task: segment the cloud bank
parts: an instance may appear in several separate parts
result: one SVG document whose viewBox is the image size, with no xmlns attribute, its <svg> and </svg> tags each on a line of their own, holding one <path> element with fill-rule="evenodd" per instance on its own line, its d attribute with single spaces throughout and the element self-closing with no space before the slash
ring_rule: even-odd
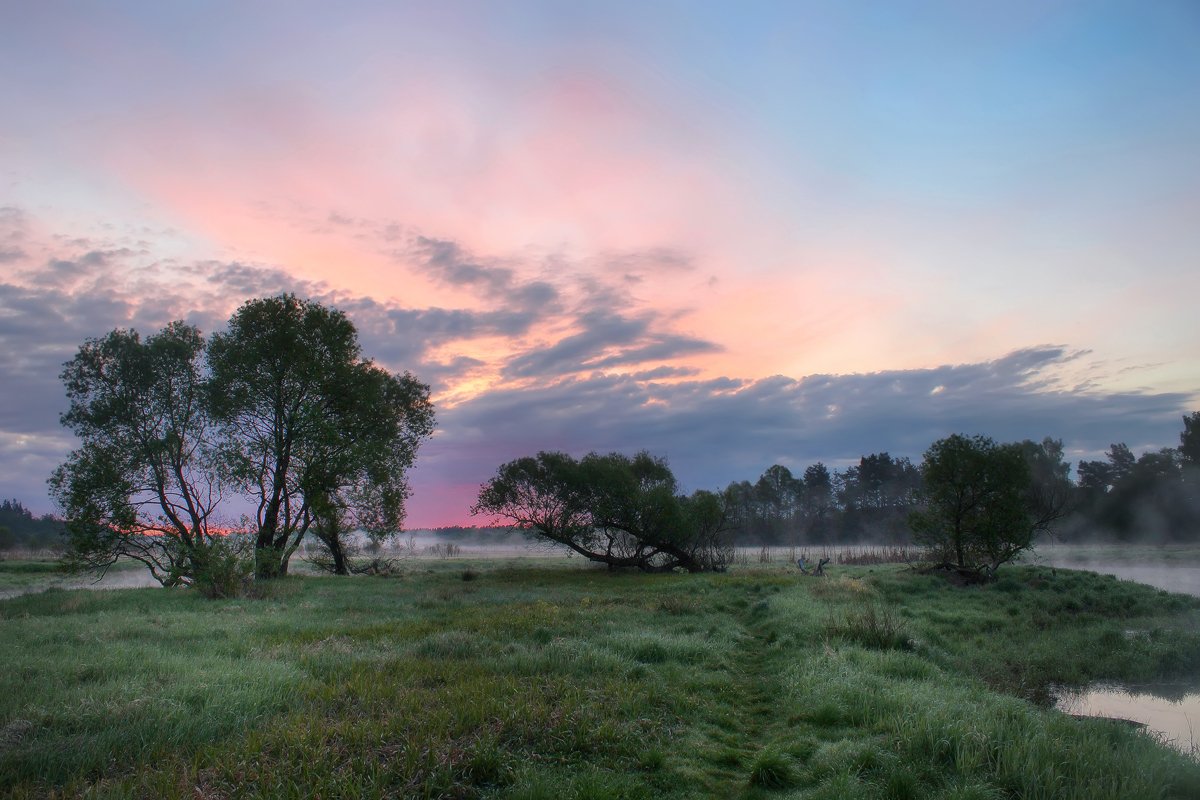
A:
<svg viewBox="0 0 1200 800">
<path fill-rule="evenodd" d="M 774 462 L 798 469 L 819 460 L 839 466 L 874 451 L 918 457 L 933 440 L 956 432 L 983 433 L 1004 441 L 1061 437 L 1074 455 L 1095 455 L 1112 441 L 1125 440 L 1136 449 L 1171 444 L 1190 397 L 1171 393 L 1105 393 L 1083 388 L 1059 388 L 1058 370 L 1080 356 L 1056 345 L 1021 350 L 988 362 L 850 375 L 777 376 L 756 380 L 720 379 L 663 383 L 645 375 L 605 374 L 563 380 L 549 385 L 490 392 L 445 412 L 444 435 L 430 445 L 418 487 L 430 482 L 454 483 L 466 489 L 486 479 L 502 461 L 545 448 L 573 452 L 646 449 L 667 456 L 688 488 L 717 488 L 737 479 L 753 479 Z"/>
<path fill-rule="evenodd" d="M 916 457 L 935 439 L 953 432 L 985 433 L 1002 440 L 1062 437 L 1074 454 L 1092 456 L 1119 439 L 1138 449 L 1172 444 L 1191 397 L 1178 392 L 1106 392 L 1097 384 L 1067 379 L 1092 355 L 1057 345 L 1030 346 L 984 362 L 866 373 L 760 377 L 707 375 L 688 358 L 720 349 L 719 344 L 678 329 L 679 310 L 645 307 L 628 292 L 629 276 L 642 262 L 662 263 L 663 255 L 616 257 L 608 281 L 566 268 L 550 272 L 524 261 L 477 258 L 453 241 L 413 236 L 406 250 L 414 271 L 467 293 L 464 307 L 404 307 L 397 302 L 339 292 L 324 283 L 298 279 L 278 267 L 240 262 L 159 260 L 127 235 L 96 239 L 37 236 L 26 213 L 9 207 L 0 217 L 0 240 L 17 243 L 0 287 L 0 490 L 42 511 L 48 510 L 44 480 L 73 445 L 56 420 L 66 405 L 57 373 L 83 341 L 118 327 L 150 332 L 179 317 L 211 333 L 241 301 L 291 291 L 343 309 L 358 326 L 365 353 L 391 369 L 408 369 L 432 384 L 442 401 L 438 433 L 420 454 L 410 512 L 412 525 L 463 523 L 477 487 L 505 460 L 546 448 L 571 452 L 648 450 L 668 457 L 688 488 L 712 488 L 755 475 L 774 462 L 798 468 L 819 460 L 837 465 L 877 450 Z M 499 341 L 499 349 L 478 351 L 480 341 Z M 688 270 L 678 258 L 665 268 Z"/>
</svg>

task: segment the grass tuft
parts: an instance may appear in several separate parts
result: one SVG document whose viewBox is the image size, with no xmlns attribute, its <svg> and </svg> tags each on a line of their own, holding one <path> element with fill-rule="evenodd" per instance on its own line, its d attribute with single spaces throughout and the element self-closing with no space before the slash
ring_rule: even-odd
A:
<svg viewBox="0 0 1200 800">
<path fill-rule="evenodd" d="M 749 772 L 749 785 L 772 790 L 779 790 L 791 788 L 798 784 L 798 777 L 796 769 L 790 757 L 784 753 L 772 747 L 763 749 L 756 755 Z"/>
<path fill-rule="evenodd" d="M 825 627 L 826 636 L 839 638 L 865 647 L 883 650 L 905 650 L 913 648 L 913 641 L 901 620 L 890 610 L 876 603 L 870 603 L 829 621 Z"/>
</svg>

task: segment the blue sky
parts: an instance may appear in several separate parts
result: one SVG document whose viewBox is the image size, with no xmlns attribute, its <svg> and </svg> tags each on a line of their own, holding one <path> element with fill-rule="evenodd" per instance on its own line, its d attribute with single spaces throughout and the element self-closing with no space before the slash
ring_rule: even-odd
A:
<svg viewBox="0 0 1200 800">
<path fill-rule="evenodd" d="M 1200 342 L 1194 321 L 1200 274 L 1200 9 L 1193 3 L 346 3 L 116 3 L 23 3 L 8 13 L 0 44 L 0 274 L 0 490 L 45 511 L 44 477 L 72 446 L 56 419 L 64 404 L 56 372 L 84 339 L 126 325 L 148 331 L 180 317 L 214 331 L 243 300 L 289 290 L 344 308 L 361 328 L 367 354 L 432 382 L 441 425 L 415 471 L 411 523 L 462 522 L 474 489 L 501 461 L 541 449 L 651 450 L 669 458 L 690 489 L 754 476 L 769 464 L 846 463 L 873 449 L 916 457 L 932 439 L 953 432 L 1064 438 L 1073 459 L 1094 456 L 1119 439 L 1138 450 L 1175 444 L 1182 414 L 1200 405 Z"/>
</svg>

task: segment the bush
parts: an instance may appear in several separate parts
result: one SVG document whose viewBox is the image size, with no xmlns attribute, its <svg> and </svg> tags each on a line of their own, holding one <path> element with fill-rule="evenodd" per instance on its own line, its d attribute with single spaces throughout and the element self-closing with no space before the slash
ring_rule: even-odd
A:
<svg viewBox="0 0 1200 800">
<path fill-rule="evenodd" d="M 195 554 L 193 585 L 205 598 L 216 599 L 236 597 L 246 589 L 253 569 L 253 562 L 247 551 L 246 543 L 233 537 L 221 537 L 201 546 Z"/>
</svg>

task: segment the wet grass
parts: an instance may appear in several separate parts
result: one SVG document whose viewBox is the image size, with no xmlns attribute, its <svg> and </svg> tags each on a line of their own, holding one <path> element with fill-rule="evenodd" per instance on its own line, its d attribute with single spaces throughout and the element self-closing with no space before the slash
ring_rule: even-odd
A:
<svg viewBox="0 0 1200 800">
<path fill-rule="evenodd" d="M 27 587 L 45 583 L 52 579 L 64 577 L 57 561 L 38 559 L 22 559 L 6 558 L 0 561 L 0 591 L 23 589 Z"/>
<path fill-rule="evenodd" d="M 0 560 L 0 598 L 19 594 L 33 590 L 37 591 L 45 588 L 84 584 L 94 579 L 89 577 L 69 574 L 63 571 L 61 562 L 51 556 L 38 554 L 31 556 L 20 553 L 5 553 Z M 140 564 L 129 562 L 117 564 L 108 572 L 112 578 L 125 575 L 139 574 L 145 570 Z"/>
<path fill-rule="evenodd" d="M 1034 568 L 1009 569 L 994 585 L 962 589 L 896 566 L 839 568 L 828 579 L 804 578 L 775 567 L 706 576 L 614 574 L 571 564 L 414 563 L 398 578 L 295 577 L 279 581 L 263 599 L 206 601 L 185 590 L 52 591 L 0 601 L 0 790 L 13 797 L 316 797 L 655 798 L 659 797 L 1118 798 L 1200 796 L 1200 765 L 1133 728 L 1066 716 L 1038 704 L 1048 684 L 1102 678 L 1133 680 L 1194 676 L 1200 657 L 1200 601 L 1089 574 Z"/>
</svg>

